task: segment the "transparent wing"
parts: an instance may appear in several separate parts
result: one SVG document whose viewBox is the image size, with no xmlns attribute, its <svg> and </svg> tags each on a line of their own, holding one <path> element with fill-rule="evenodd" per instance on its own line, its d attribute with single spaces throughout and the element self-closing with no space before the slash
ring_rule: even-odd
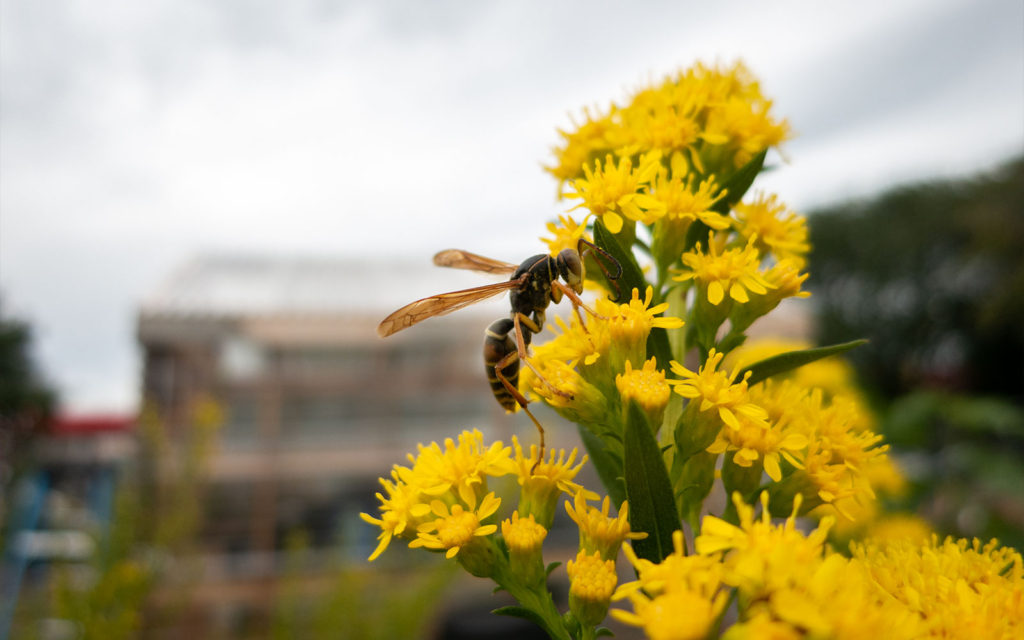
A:
<svg viewBox="0 0 1024 640">
<path fill-rule="evenodd" d="M 450 313 L 517 287 L 521 285 L 526 276 L 520 278 L 463 290 L 435 295 L 415 301 L 397 310 L 385 318 L 378 327 L 377 332 L 382 337 L 386 337 L 429 318 Z"/>
<path fill-rule="evenodd" d="M 449 249 L 437 253 L 434 257 L 434 264 L 440 266 L 478 271 L 489 273 L 512 274 L 518 266 L 457 249 Z"/>
</svg>

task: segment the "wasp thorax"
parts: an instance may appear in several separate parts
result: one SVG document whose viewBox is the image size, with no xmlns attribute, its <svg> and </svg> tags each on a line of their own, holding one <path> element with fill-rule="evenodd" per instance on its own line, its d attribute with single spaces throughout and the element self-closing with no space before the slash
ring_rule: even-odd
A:
<svg viewBox="0 0 1024 640">
<path fill-rule="evenodd" d="M 579 253 L 572 249 L 564 249 L 558 255 L 555 260 L 559 276 L 577 293 L 581 293 L 583 288 L 584 267 Z"/>
</svg>

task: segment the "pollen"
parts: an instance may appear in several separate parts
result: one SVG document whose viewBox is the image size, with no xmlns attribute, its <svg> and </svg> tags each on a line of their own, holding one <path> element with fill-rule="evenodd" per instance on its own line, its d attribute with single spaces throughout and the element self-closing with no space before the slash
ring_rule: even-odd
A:
<svg viewBox="0 0 1024 640">
<path fill-rule="evenodd" d="M 502 535 L 511 553 L 528 554 L 540 548 L 547 534 L 547 529 L 537 522 L 532 514 L 521 518 L 517 510 L 511 518 L 503 521 L 501 525 Z"/>
<path fill-rule="evenodd" d="M 671 388 L 665 379 L 665 371 L 657 368 L 657 363 L 655 357 L 645 362 L 641 369 L 633 369 L 631 363 L 627 361 L 625 372 L 616 376 L 616 386 L 620 393 L 624 406 L 630 401 L 634 401 L 651 417 L 654 424 L 660 423 L 660 419 L 654 421 L 654 417 L 660 417 L 668 403 L 671 393 Z"/>
<path fill-rule="evenodd" d="M 567 571 L 570 581 L 570 595 L 589 602 L 608 604 L 617 584 L 617 578 L 614 560 L 604 560 L 598 551 L 589 554 L 582 550 L 577 553 L 575 561 L 571 560 L 567 563 Z"/>
</svg>

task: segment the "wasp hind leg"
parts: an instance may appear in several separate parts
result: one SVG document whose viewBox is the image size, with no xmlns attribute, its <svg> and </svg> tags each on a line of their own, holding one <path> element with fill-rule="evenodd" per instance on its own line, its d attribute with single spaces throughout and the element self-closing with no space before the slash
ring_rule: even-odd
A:
<svg viewBox="0 0 1024 640">
<path fill-rule="evenodd" d="M 520 358 L 518 350 L 512 350 L 507 355 L 494 365 L 495 376 L 504 388 L 528 416 L 537 428 L 540 440 L 538 457 L 531 469 L 531 474 L 537 468 L 545 453 L 545 430 L 528 407 L 529 401 L 506 376 L 503 370 L 510 365 L 524 359 Z"/>
</svg>

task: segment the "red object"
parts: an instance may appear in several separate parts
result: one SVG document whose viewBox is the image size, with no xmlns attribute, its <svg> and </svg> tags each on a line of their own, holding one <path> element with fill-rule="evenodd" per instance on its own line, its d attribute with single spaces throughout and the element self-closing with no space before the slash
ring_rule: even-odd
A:
<svg viewBox="0 0 1024 640">
<path fill-rule="evenodd" d="M 49 432 L 55 435 L 70 435 L 95 433 L 126 432 L 134 430 L 136 422 L 135 416 L 115 415 L 94 415 L 90 416 L 57 416 L 50 423 Z"/>
</svg>

